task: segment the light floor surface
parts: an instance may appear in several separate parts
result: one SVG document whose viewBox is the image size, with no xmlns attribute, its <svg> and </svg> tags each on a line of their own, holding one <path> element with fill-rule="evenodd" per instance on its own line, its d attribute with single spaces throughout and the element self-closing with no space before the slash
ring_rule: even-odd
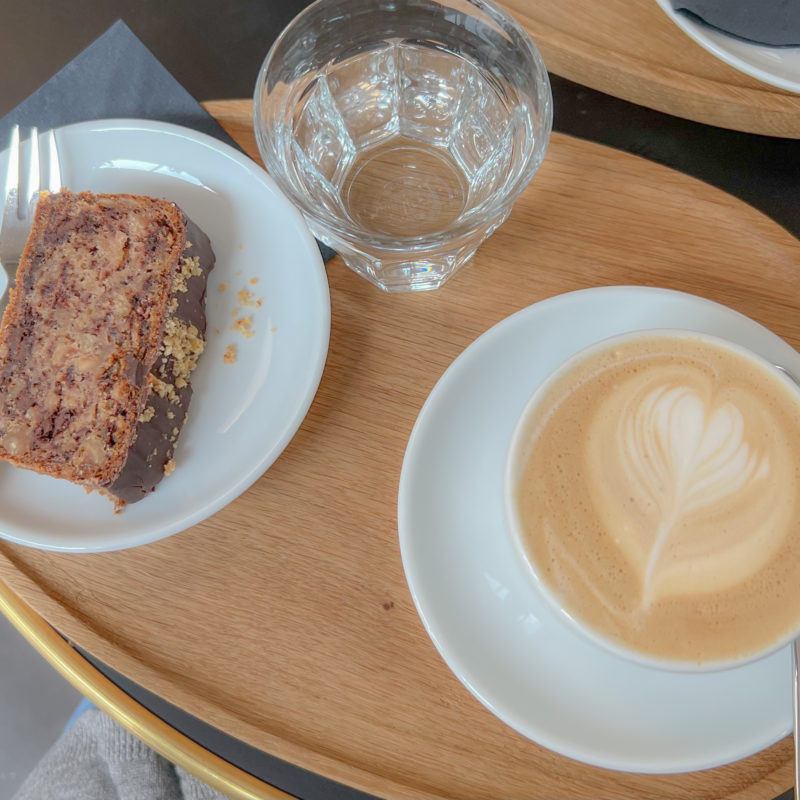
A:
<svg viewBox="0 0 800 800">
<path fill-rule="evenodd" d="M 81 694 L 59 675 L 4 617 L 0 614 L 0 798 L 7 800 L 11 798 L 29 772 L 60 735 L 82 698 Z"/>
</svg>

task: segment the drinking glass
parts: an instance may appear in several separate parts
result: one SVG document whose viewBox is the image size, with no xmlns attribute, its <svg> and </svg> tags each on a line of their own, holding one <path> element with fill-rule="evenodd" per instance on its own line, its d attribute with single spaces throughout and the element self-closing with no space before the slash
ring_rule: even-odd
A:
<svg viewBox="0 0 800 800">
<path fill-rule="evenodd" d="M 529 35 L 507 14 L 486 0 L 316 0 L 289 24 L 268 52 L 257 80 L 254 99 L 254 122 L 258 146 L 268 172 L 302 213 L 315 236 L 339 252 L 348 266 L 387 292 L 437 289 L 472 257 L 480 243 L 506 219 L 516 198 L 532 179 L 544 156 L 552 125 L 552 96 L 545 66 Z"/>
</svg>

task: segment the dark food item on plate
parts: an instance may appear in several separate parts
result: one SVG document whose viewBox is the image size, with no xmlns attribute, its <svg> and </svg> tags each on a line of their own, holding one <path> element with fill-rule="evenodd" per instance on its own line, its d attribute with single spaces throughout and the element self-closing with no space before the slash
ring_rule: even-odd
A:
<svg viewBox="0 0 800 800">
<path fill-rule="evenodd" d="M 729 35 L 753 43 L 776 47 L 800 47 L 800 8 L 795 0 L 672 0 L 672 5 L 674 10 Z"/>
<path fill-rule="evenodd" d="M 0 330 L 0 457 L 15 465 L 65 479 L 112 497 L 117 509 L 146 496 L 173 467 L 172 455 L 192 397 L 189 378 L 205 345 L 205 297 L 207 277 L 216 260 L 208 238 L 173 202 L 124 194 L 60 193 L 41 196 Z"/>
</svg>

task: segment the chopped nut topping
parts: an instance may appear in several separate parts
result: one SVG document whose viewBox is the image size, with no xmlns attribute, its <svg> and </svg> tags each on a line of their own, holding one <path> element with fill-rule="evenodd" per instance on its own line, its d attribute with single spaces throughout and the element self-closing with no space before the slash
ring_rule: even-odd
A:
<svg viewBox="0 0 800 800">
<path fill-rule="evenodd" d="M 188 289 L 187 282 L 189 278 L 202 275 L 202 269 L 201 269 L 198 256 L 190 257 L 185 256 L 180 260 L 173 284 L 173 292 L 180 292 L 185 293 Z"/>
<path fill-rule="evenodd" d="M 139 416 L 137 420 L 141 423 L 146 423 L 153 419 L 155 412 L 155 408 L 152 406 L 147 406 Z"/>
<path fill-rule="evenodd" d="M 170 402 L 175 403 L 179 402 L 179 398 L 176 392 L 174 386 L 159 379 L 152 375 L 152 373 L 147 377 L 153 390 L 157 395 L 163 399 L 168 399 Z"/>
<path fill-rule="evenodd" d="M 169 476 L 174 471 L 175 467 L 175 463 L 173 459 L 169 459 L 164 466 L 163 471 L 165 476 Z"/>
<path fill-rule="evenodd" d="M 169 318 L 166 323 L 163 347 L 165 356 L 171 356 L 173 360 L 172 370 L 175 377 L 175 387 L 180 388 L 186 385 L 186 380 L 195 368 L 199 357 L 204 349 L 205 343 L 197 328 L 193 325 L 189 325 L 175 318 Z"/>
</svg>

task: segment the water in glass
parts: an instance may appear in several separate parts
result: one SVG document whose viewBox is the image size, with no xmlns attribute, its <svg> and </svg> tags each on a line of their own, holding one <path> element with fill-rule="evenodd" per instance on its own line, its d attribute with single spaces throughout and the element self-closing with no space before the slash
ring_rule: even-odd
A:
<svg viewBox="0 0 800 800">
<path fill-rule="evenodd" d="M 340 253 L 350 267 L 388 292 L 437 288 L 471 257 L 481 242 L 506 218 L 515 199 L 534 174 L 544 154 L 551 125 L 550 90 L 543 64 L 525 32 L 485 0 L 452 0 L 453 8 L 428 0 L 394 4 L 396 0 L 319 0 L 289 26 L 266 60 L 256 90 L 256 133 L 266 166 L 302 210 L 313 233 Z"/>
</svg>

